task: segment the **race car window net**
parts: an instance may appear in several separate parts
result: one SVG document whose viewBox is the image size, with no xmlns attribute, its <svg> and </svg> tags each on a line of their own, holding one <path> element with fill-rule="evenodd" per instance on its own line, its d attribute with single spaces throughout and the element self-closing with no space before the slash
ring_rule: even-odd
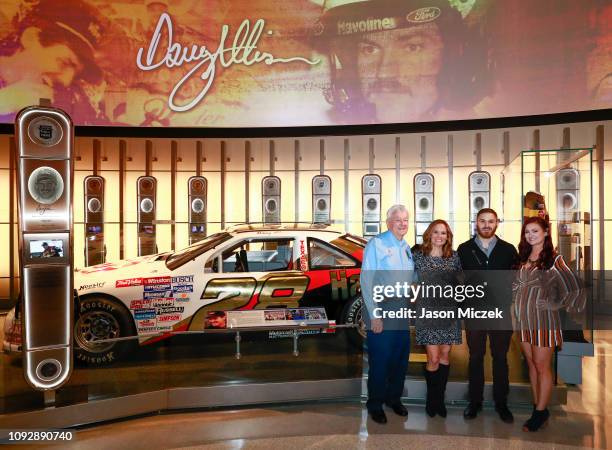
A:
<svg viewBox="0 0 612 450">
<path fill-rule="evenodd" d="M 335 248 L 328 244 L 313 238 L 309 238 L 308 241 L 309 268 L 312 270 L 321 269 L 326 269 L 342 267 L 353 267 L 357 266 L 357 262 L 351 257 L 340 250 Z M 334 240 L 338 241 L 339 239 Z"/>
<path fill-rule="evenodd" d="M 266 272 L 292 270 L 293 239 L 251 239 L 243 241 L 230 249 L 223 252 L 222 261 L 223 273 L 248 272 Z"/>
<path fill-rule="evenodd" d="M 167 258 L 165 262 L 168 269 L 173 270 L 194 259 L 209 250 L 214 248 L 218 245 L 230 239 L 232 235 L 226 232 L 220 232 L 209 236 L 202 240 L 184 249 L 177 251 Z"/>
</svg>

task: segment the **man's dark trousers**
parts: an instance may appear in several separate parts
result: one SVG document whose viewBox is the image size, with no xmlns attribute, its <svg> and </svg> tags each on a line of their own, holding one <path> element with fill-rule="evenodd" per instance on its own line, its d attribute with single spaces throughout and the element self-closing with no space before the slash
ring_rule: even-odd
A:
<svg viewBox="0 0 612 450">
<path fill-rule="evenodd" d="M 509 384 L 507 354 L 512 336 L 512 330 L 467 330 L 466 332 L 467 343 L 469 348 L 469 400 L 473 403 L 480 403 L 483 401 L 484 381 L 484 357 L 486 350 L 486 341 L 488 334 L 493 364 L 493 393 L 495 404 L 505 405 L 509 391 Z"/>
<path fill-rule="evenodd" d="M 390 405 L 400 402 L 403 391 L 410 349 L 410 330 L 384 330 L 378 334 L 368 331 L 367 335 L 368 357 L 368 400 L 366 405 L 369 412 L 382 410 L 383 403 Z"/>
</svg>

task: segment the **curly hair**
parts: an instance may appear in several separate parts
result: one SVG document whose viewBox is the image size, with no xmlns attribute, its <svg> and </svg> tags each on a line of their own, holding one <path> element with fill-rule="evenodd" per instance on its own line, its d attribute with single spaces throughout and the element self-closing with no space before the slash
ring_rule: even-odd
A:
<svg viewBox="0 0 612 450">
<path fill-rule="evenodd" d="M 538 224 L 542 229 L 549 233 L 545 236 L 543 248 L 539 255 L 538 259 L 535 264 L 538 269 L 548 269 L 552 267 L 556 254 L 550 233 L 550 223 L 539 216 L 527 218 L 523 224 L 521 231 L 521 236 L 518 248 L 519 252 L 519 260 L 521 265 L 526 264 L 531 253 L 532 247 L 526 240 L 525 235 L 526 226 L 534 223 Z"/>
<path fill-rule="evenodd" d="M 453 234 L 451 229 L 448 223 L 444 220 L 438 219 L 431 222 L 425 231 L 423 235 L 423 243 L 420 247 L 420 251 L 425 255 L 430 255 L 433 246 L 431 240 L 431 235 L 432 237 L 434 227 L 439 224 L 443 224 L 445 226 L 447 234 L 447 240 L 442 249 L 444 258 L 450 258 L 453 253 L 452 241 L 453 243 Z"/>
</svg>

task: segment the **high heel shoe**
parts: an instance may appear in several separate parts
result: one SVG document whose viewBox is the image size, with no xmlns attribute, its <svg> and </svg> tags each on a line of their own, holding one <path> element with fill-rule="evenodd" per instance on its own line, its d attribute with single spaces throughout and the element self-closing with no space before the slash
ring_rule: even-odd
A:
<svg viewBox="0 0 612 450">
<path fill-rule="evenodd" d="M 528 432 L 534 432 L 545 427 L 550 416 L 549 410 L 547 409 L 541 410 L 534 409 L 532 416 L 524 423 L 523 427 L 523 431 Z"/>
</svg>

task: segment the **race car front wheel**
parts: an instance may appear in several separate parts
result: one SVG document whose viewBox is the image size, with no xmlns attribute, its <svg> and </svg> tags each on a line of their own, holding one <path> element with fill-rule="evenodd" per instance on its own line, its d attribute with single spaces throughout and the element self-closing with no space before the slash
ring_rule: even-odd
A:
<svg viewBox="0 0 612 450">
<path fill-rule="evenodd" d="M 347 335 L 351 344 L 361 347 L 367 335 L 364 321 L 363 320 L 363 309 L 364 307 L 363 298 L 359 295 L 350 300 L 343 309 L 341 316 L 343 324 L 356 324 L 358 327 L 347 330 Z"/>
<path fill-rule="evenodd" d="M 117 303 L 110 299 L 103 297 L 89 297 L 79 302 L 79 314 L 75 324 L 74 333 L 75 344 L 74 351 L 76 361 L 99 366 L 107 365 L 115 361 L 135 347 L 135 341 L 105 341 L 111 339 L 135 335 L 136 331 L 130 315 Z"/>
</svg>

